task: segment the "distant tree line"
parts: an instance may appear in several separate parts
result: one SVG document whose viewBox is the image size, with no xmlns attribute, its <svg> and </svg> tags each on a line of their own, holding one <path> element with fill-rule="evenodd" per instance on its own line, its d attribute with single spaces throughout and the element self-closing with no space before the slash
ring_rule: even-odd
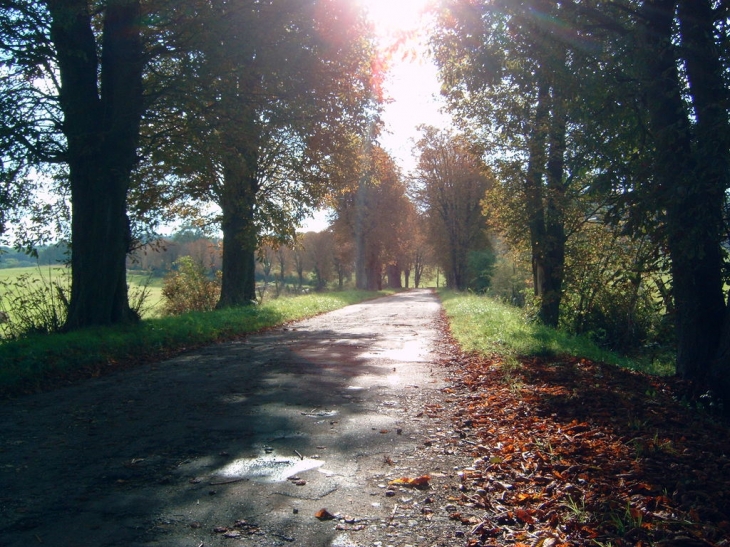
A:
<svg viewBox="0 0 730 547">
<path fill-rule="evenodd" d="M 68 261 L 68 245 L 61 243 L 53 245 L 46 245 L 37 247 L 34 254 L 30 254 L 10 247 L 0 246 L 0 269 L 21 267 L 48 266 L 61 265 Z"/>
</svg>

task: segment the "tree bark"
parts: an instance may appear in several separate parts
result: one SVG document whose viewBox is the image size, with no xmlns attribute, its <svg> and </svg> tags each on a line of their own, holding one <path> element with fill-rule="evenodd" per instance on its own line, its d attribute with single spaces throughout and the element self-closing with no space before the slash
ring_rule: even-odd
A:
<svg viewBox="0 0 730 547">
<path fill-rule="evenodd" d="M 647 0 L 642 7 L 644 26 L 642 34 L 644 58 L 644 85 L 656 151 L 654 171 L 656 179 L 657 206 L 666 211 L 666 233 L 671 262 L 677 338 L 677 373 L 686 379 L 707 381 L 710 362 L 716 353 L 725 312 L 722 291 L 722 258 L 719 240 L 723 192 L 706 179 L 697 180 L 699 166 L 693 154 L 692 131 L 682 97 L 682 88 L 676 61 L 676 50 L 672 40 L 676 0 Z M 698 81 L 694 79 L 692 93 L 695 100 Z M 699 102 L 695 107 L 698 115 L 703 112 Z M 688 63 L 688 78 L 693 79 L 689 71 L 692 63 Z"/>
<path fill-rule="evenodd" d="M 367 257 L 365 269 L 365 284 L 364 289 L 371 291 L 382 290 L 382 265 L 376 253 L 374 253 Z"/>
<path fill-rule="evenodd" d="M 141 11 L 139 1 L 119 0 L 107 2 L 104 13 L 100 67 L 88 2 L 79 0 L 48 0 L 47 5 L 52 18 L 51 34 L 56 50 L 61 82 L 60 103 L 64 116 L 63 130 L 68 142 L 67 156 L 72 204 L 72 289 L 68 315 L 64 330 L 71 330 L 91 326 L 130 322 L 137 319 L 128 304 L 125 259 L 131 242 L 130 225 L 125 210 L 131 172 L 135 165 L 143 103 L 142 85 L 143 49 L 139 28 Z"/>
<path fill-rule="evenodd" d="M 560 74 L 559 70 L 552 84 L 552 113 L 550 122 L 548 152 L 546 171 L 547 181 L 547 193 L 545 201 L 545 243 L 543 249 L 544 257 L 543 264 L 544 274 L 542 278 L 543 283 L 539 317 L 546 325 L 557 327 L 559 320 L 564 270 L 566 237 L 565 230 L 564 205 L 565 201 L 564 166 L 565 161 L 567 112 Z M 556 59 L 556 67 L 564 68 L 567 52 L 563 45 L 559 44 L 560 51 Z"/>
<path fill-rule="evenodd" d="M 386 271 L 388 279 L 388 288 L 398 289 L 402 288 L 401 274 L 401 270 L 398 264 L 390 264 L 386 267 Z"/>
<path fill-rule="evenodd" d="M 689 86 L 696 118 L 695 133 L 696 174 L 693 187 L 704 203 L 702 220 L 708 233 L 702 240 L 704 246 L 698 263 L 702 303 L 709 320 L 723 324 L 718 346 L 710 363 L 709 382 L 715 392 L 726 401 L 730 401 L 730 314 L 730 309 L 725 305 L 722 293 L 723 282 L 722 278 L 723 256 L 722 245 L 723 223 L 723 208 L 725 189 L 730 188 L 730 123 L 727 116 L 728 94 L 723 77 L 723 66 L 719 49 L 714 39 L 715 25 L 713 9 L 710 0 L 680 0 L 679 7 L 680 30 Z"/>
<path fill-rule="evenodd" d="M 223 244 L 221 294 L 217 309 L 254 304 L 256 300 L 255 277 L 255 263 L 257 244 L 257 232 L 254 219 L 256 194 L 258 189 L 256 164 L 257 160 L 257 152 L 252 149 L 239 154 L 234 151 L 224 159 L 224 178 L 221 199 Z"/>
<path fill-rule="evenodd" d="M 544 181 L 546 156 L 545 152 L 550 114 L 549 106 L 550 96 L 549 84 L 544 76 L 540 74 L 538 78 L 538 91 L 537 104 L 528 145 L 529 160 L 525 181 L 526 206 L 529 222 L 529 227 L 532 256 L 532 265 L 534 294 L 543 302 L 551 273 L 547 259 L 547 240 L 544 198 Z M 540 316 L 544 315 L 541 309 Z"/>
</svg>

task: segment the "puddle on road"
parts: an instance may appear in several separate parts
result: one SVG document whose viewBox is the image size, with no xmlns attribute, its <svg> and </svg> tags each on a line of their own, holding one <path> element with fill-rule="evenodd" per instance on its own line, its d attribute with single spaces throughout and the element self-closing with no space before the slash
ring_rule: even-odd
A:
<svg viewBox="0 0 730 547">
<path fill-rule="evenodd" d="M 226 479 L 249 479 L 260 482 L 285 482 L 287 478 L 309 470 L 323 466 L 325 461 L 306 458 L 302 459 L 292 459 L 267 455 L 254 458 L 235 460 L 213 474 L 215 478 Z"/>
<path fill-rule="evenodd" d="M 337 414 L 337 410 L 324 410 L 316 411 L 318 410 L 313 410 L 309 412 L 301 412 L 301 415 L 312 417 L 332 417 Z"/>
</svg>

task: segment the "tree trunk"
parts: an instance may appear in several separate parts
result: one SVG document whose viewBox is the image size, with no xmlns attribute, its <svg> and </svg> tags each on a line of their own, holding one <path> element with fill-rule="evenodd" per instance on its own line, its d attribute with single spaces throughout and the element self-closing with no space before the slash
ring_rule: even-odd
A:
<svg viewBox="0 0 730 547">
<path fill-rule="evenodd" d="M 47 4 L 52 20 L 50 33 L 56 49 L 61 82 L 60 103 L 64 116 L 63 129 L 68 142 L 67 154 L 72 205 L 72 288 L 68 315 L 64 330 L 71 330 L 91 326 L 130 322 L 137 319 L 128 304 L 126 277 L 126 256 L 131 242 L 130 225 L 125 210 L 131 172 L 135 165 L 143 103 L 142 87 L 143 49 L 140 34 L 140 5 L 138 1 L 120 0 L 108 2 L 104 12 L 100 68 L 97 61 L 97 49 L 88 2 L 79 0 L 60 1 L 48 0 Z"/>
<path fill-rule="evenodd" d="M 676 62 L 672 31 L 676 0 L 654 0 L 644 2 L 643 11 L 645 25 L 641 37 L 644 42 L 644 83 L 650 117 L 650 126 L 656 146 L 655 173 L 658 192 L 657 206 L 666 210 L 667 238 L 671 262 L 677 338 L 677 373 L 687 379 L 707 381 L 710 360 L 715 356 L 725 311 L 722 293 L 722 258 L 719 241 L 722 199 L 723 193 L 709 181 L 696 179 L 699 167 L 693 155 L 691 129 L 682 98 L 682 88 Z M 699 83 L 690 71 L 690 62 L 688 69 L 694 101 Z M 696 104 L 698 116 L 702 111 L 701 104 Z"/>
<path fill-rule="evenodd" d="M 365 267 L 365 276 L 363 289 L 371 291 L 382 290 L 382 266 L 376 254 L 372 254 L 367 257 Z"/>
<path fill-rule="evenodd" d="M 365 226 L 367 183 L 363 174 L 360 181 L 355 198 L 354 225 L 355 265 L 355 278 L 356 288 L 360 290 L 372 290 L 369 286 L 368 258 L 367 253 L 367 239 Z"/>
<path fill-rule="evenodd" d="M 552 114 L 550 123 L 548 153 L 546 172 L 547 180 L 544 246 L 543 251 L 543 284 L 539 315 L 542 322 L 549 326 L 558 327 L 559 317 L 564 269 L 566 236 L 564 222 L 565 185 L 563 180 L 564 176 L 564 160 L 566 145 L 566 134 L 567 112 L 559 70 L 553 79 L 552 88 Z M 557 59 L 557 67 L 564 68 L 567 53 L 564 45 L 558 45 L 560 50 Z"/>
<path fill-rule="evenodd" d="M 356 288 L 359 290 L 368 290 L 368 274 L 366 250 L 364 236 L 361 230 L 356 230 L 355 235 L 355 276 Z"/>
<path fill-rule="evenodd" d="M 216 307 L 221 308 L 250 305 L 256 301 L 255 278 L 255 264 L 257 241 L 257 234 L 254 220 L 255 198 L 258 188 L 256 168 L 257 152 L 249 151 L 245 157 L 227 156 L 226 161 L 228 165 L 224 166 L 224 185 L 220 202 L 222 213 L 223 246 L 221 292 L 220 299 Z"/>
<path fill-rule="evenodd" d="M 388 288 L 398 289 L 402 288 L 401 273 L 400 267 L 396 264 L 389 264 L 386 269 L 388 280 Z"/>
<path fill-rule="evenodd" d="M 547 239 L 545 215 L 543 182 L 545 166 L 545 152 L 547 137 L 547 129 L 549 118 L 549 85 L 541 74 L 538 78 L 538 100 L 528 145 L 529 158 L 525 182 L 526 205 L 529 222 L 529 226 L 532 255 L 532 265 L 534 294 L 543 301 L 551 274 L 547 267 Z"/>
<path fill-rule="evenodd" d="M 694 191 L 702 196 L 704 203 L 702 219 L 708 226 L 701 250 L 699 283 L 702 291 L 702 313 L 707 313 L 709 322 L 722 319 L 723 329 L 720 333 L 719 345 L 711 361 L 708 376 L 709 384 L 718 395 L 725 400 L 726 411 L 730 412 L 730 316 L 730 310 L 723 300 L 722 292 L 723 282 L 722 277 L 723 257 L 722 244 L 723 222 L 723 208 L 725 189 L 730 187 L 730 126 L 727 115 L 728 94 L 723 76 L 723 66 L 718 46 L 714 39 L 715 25 L 713 9 L 710 0 L 680 0 L 679 8 L 680 31 L 690 90 L 696 118 L 695 131 L 696 174 L 693 186 Z"/>
</svg>

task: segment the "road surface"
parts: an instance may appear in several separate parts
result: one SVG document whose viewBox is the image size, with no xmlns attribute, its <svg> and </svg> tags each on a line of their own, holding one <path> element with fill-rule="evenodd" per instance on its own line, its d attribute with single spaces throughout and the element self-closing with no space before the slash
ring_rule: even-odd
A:
<svg viewBox="0 0 730 547">
<path fill-rule="evenodd" d="M 0 546 L 123 546 L 186 547 L 290 545 L 314 546 L 463 545 L 455 523 L 449 520 L 448 496 L 456 481 L 456 468 L 469 463 L 453 454 L 452 430 L 444 393 L 446 369 L 441 363 L 440 301 L 429 290 L 415 290 L 359 304 L 232 342 L 207 347 L 158 364 L 139 367 L 50 392 L 0 403 Z M 392 479 L 430 475 L 428 490 L 387 486 Z"/>
</svg>

